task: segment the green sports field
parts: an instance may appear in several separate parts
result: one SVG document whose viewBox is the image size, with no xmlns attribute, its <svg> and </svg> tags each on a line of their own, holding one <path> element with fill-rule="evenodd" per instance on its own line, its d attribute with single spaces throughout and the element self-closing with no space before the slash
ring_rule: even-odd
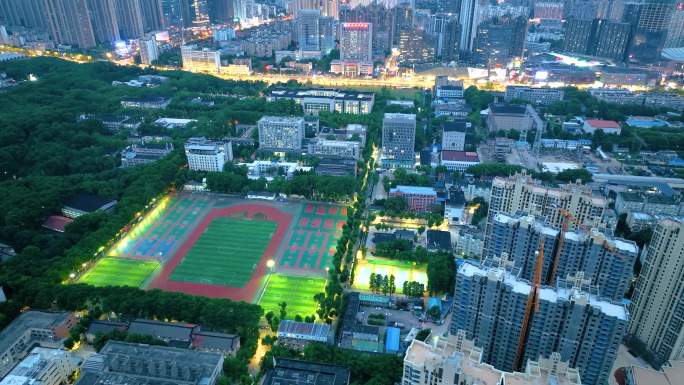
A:
<svg viewBox="0 0 684 385">
<path fill-rule="evenodd" d="M 298 314 L 304 317 L 310 315 L 314 315 L 317 309 L 317 305 L 313 298 L 315 295 L 324 291 L 326 281 L 322 278 L 309 277 L 287 276 L 274 274 L 267 278 L 268 282 L 259 304 L 263 308 L 265 313 L 272 311 L 277 315 L 279 312 L 279 304 L 283 301 L 287 303 L 287 318 L 292 319 Z"/>
<path fill-rule="evenodd" d="M 271 238 L 277 228 L 277 222 L 250 220 L 226 217 L 220 217 L 214 219 L 183 259 L 173 271 L 170 277 L 170 281 L 186 282 L 234 287 L 242 287 L 249 281 Z"/>
<path fill-rule="evenodd" d="M 140 287 L 144 282 L 160 265 L 157 261 L 131 259 L 116 257 L 105 257 L 96 262 L 95 266 L 78 279 L 78 283 L 84 283 L 96 286 L 121 286 Z"/>
</svg>

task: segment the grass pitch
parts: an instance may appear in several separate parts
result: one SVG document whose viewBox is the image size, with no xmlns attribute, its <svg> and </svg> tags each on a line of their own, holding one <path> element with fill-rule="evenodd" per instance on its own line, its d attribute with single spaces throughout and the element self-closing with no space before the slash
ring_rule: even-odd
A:
<svg viewBox="0 0 684 385">
<path fill-rule="evenodd" d="M 427 287 L 427 281 L 426 266 L 409 262 L 380 258 L 358 260 L 356 261 L 353 287 L 358 289 L 369 290 L 369 283 L 371 273 L 386 275 L 395 275 L 395 285 L 397 289 L 397 293 L 403 293 L 403 283 L 406 281 L 416 281 L 422 283 Z"/>
<path fill-rule="evenodd" d="M 144 282 L 159 266 L 158 261 L 129 259 L 117 257 L 107 257 L 101 259 L 87 272 L 79 278 L 78 282 L 88 284 L 95 286 L 121 286 L 140 287 Z"/>
<path fill-rule="evenodd" d="M 322 278 L 290 276 L 272 274 L 269 279 L 264 293 L 258 304 L 264 309 L 264 313 L 271 311 L 277 316 L 280 310 L 279 303 L 286 302 L 287 319 L 293 319 L 298 314 L 303 317 L 311 315 L 315 315 L 318 307 L 313 298 L 315 294 L 323 292 L 326 280 Z"/>
<path fill-rule="evenodd" d="M 220 217 L 213 220 L 188 253 L 170 275 L 170 280 L 180 282 L 186 282 L 234 287 L 243 287 L 250 279 L 270 240 L 277 228 L 277 223 L 269 221 L 259 221 L 225 217 Z"/>
</svg>

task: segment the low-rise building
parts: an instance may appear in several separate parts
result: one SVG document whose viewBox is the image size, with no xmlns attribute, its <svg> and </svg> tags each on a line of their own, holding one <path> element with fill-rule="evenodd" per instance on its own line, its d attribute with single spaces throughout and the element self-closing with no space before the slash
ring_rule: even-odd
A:
<svg viewBox="0 0 684 385">
<path fill-rule="evenodd" d="M 350 374 L 349 369 L 344 367 L 335 365 L 296 360 L 287 358 L 273 358 L 273 368 L 268 370 L 263 381 L 262 385 L 280 385 L 284 384 L 293 385 L 349 385 L 350 379 Z"/>
<path fill-rule="evenodd" d="M 663 194 L 653 194 L 628 191 L 623 192 L 619 192 L 615 200 L 615 209 L 618 214 L 637 212 L 652 215 L 669 215 L 676 216 L 684 214 L 684 204 L 679 196 L 674 195 L 670 196 Z"/>
<path fill-rule="evenodd" d="M 317 323 L 299 322 L 287 320 L 282 320 L 279 325 L 277 333 L 278 343 L 291 348 L 301 350 L 309 343 L 314 342 L 326 343 L 330 342 L 331 334 L 330 325 Z"/>
<path fill-rule="evenodd" d="M 105 198 L 92 194 L 81 193 L 71 198 L 64 203 L 61 212 L 66 217 L 74 219 L 83 215 L 93 213 L 99 211 L 104 212 L 108 212 L 112 211 L 118 201 Z"/>
<path fill-rule="evenodd" d="M 435 98 L 444 101 L 448 103 L 457 103 L 464 98 L 464 88 L 462 82 L 449 82 L 449 84 L 435 86 L 434 91 Z"/>
<path fill-rule="evenodd" d="M 263 116 L 258 122 L 259 138 L 259 149 L 278 151 L 296 151 L 301 150 L 305 134 L 304 119 L 300 117 Z"/>
<path fill-rule="evenodd" d="M 124 168 L 147 164 L 155 162 L 165 157 L 173 151 L 173 144 L 170 142 L 164 142 L 150 141 L 137 144 L 132 144 L 124 149 L 121 154 L 121 164 Z"/>
<path fill-rule="evenodd" d="M 224 357 L 221 353 L 205 352 L 162 346 L 155 346 L 114 341 L 108 341 L 99 353 L 98 362 L 93 361 L 76 385 L 87 385 L 128 384 L 132 385 L 153 384 L 166 384 L 189 385 L 199 384 L 208 385 L 215 385 L 221 375 Z"/>
<path fill-rule="evenodd" d="M 617 122 L 609 120 L 592 119 L 588 119 L 584 121 L 582 129 L 583 132 L 589 134 L 593 134 L 595 131 L 600 130 L 605 134 L 613 134 L 620 135 L 621 131 L 621 126 Z"/>
<path fill-rule="evenodd" d="M 129 323 L 128 332 L 132 334 L 148 336 L 166 342 L 171 346 L 186 348 L 190 346 L 192 339 L 193 333 L 200 330 L 199 325 L 173 322 L 167 322 L 145 319 L 137 319 Z"/>
<path fill-rule="evenodd" d="M 446 103 L 438 104 L 440 103 L 434 105 L 434 113 L 436 117 L 449 117 L 464 118 L 468 116 L 472 112 L 472 108 L 466 104 Z"/>
<path fill-rule="evenodd" d="M 464 151 L 466 132 L 472 127 L 471 123 L 464 119 L 458 119 L 450 122 L 444 122 L 441 124 L 442 132 L 442 150 L 457 151 Z"/>
<path fill-rule="evenodd" d="M 392 197 L 404 197 L 407 201 L 409 210 L 415 212 L 429 212 L 436 203 L 437 193 L 433 188 L 429 187 L 405 186 L 400 185 L 390 189 L 389 196 Z"/>
<path fill-rule="evenodd" d="M 155 125 L 169 129 L 173 129 L 184 128 L 188 126 L 188 125 L 198 121 L 194 119 L 170 118 L 158 118 L 154 123 Z"/>
<path fill-rule="evenodd" d="M 235 356 L 240 348 L 240 339 L 239 335 L 198 330 L 193 333 L 191 345 L 192 349 L 204 352 L 212 352 L 219 353 L 225 356 Z"/>
<path fill-rule="evenodd" d="M 451 171 L 457 171 L 462 173 L 466 171 L 469 167 L 476 165 L 480 163 L 479 158 L 476 152 L 456 151 L 441 151 L 441 164 Z"/>
<path fill-rule="evenodd" d="M 576 369 L 570 368 L 567 362 L 561 361 L 560 354 L 554 353 L 547 359 L 541 358 L 537 361 L 528 360 L 526 365 L 525 372 L 505 372 L 483 362 L 483 352 L 481 348 L 475 346 L 474 341 L 466 339 L 465 332 L 461 331 L 455 335 L 451 335 L 447 338 L 439 336 L 426 342 L 413 339 L 404 359 L 404 367 L 402 385 L 424 385 L 439 384 L 452 383 L 462 385 L 497 385 L 501 384 L 514 385 L 540 385 L 544 384 L 565 385 L 581 385 L 580 375 Z"/>
<path fill-rule="evenodd" d="M 37 345 L 43 347 L 58 348 L 62 346 L 62 341 L 68 337 L 70 329 L 78 323 L 73 313 L 61 312 L 27 311 L 21 314 L 0 332 L 0 378 L 4 377 L 15 365 L 19 360 L 23 359 L 30 349 Z"/>
<path fill-rule="evenodd" d="M 330 65 L 330 73 L 335 74 L 342 75 L 345 77 L 361 77 L 372 76 L 374 67 L 372 62 L 368 62 L 351 60 L 333 60 Z"/>
<path fill-rule="evenodd" d="M 506 102 L 510 102 L 513 100 L 523 100 L 536 105 L 550 105 L 557 102 L 563 101 L 564 97 L 564 90 L 560 88 L 540 87 L 518 86 L 510 85 L 506 87 L 505 98 Z"/>
<path fill-rule="evenodd" d="M 129 324 L 126 322 L 122 322 L 99 320 L 93 320 L 90 324 L 88 328 L 85 333 L 86 341 L 91 344 L 94 343 L 95 339 L 100 335 L 104 335 L 112 333 L 116 331 L 123 332 L 127 331 Z"/>
<path fill-rule="evenodd" d="M 361 155 L 360 143 L 357 141 L 352 141 L 330 140 L 319 137 L 310 141 L 308 145 L 308 154 L 316 156 L 353 159 L 358 160 Z"/>
<path fill-rule="evenodd" d="M 535 129 L 544 129 L 544 124 L 534 108 L 530 105 L 521 105 L 498 103 L 494 103 L 489 106 L 487 121 L 487 125 L 489 132 L 506 131 L 515 130 L 519 132 L 522 138 L 525 138 L 528 131 Z"/>
<path fill-rule="evenodd" d="M 68 383 L 69 377 L 76 369 L 76 359 L 72 358 L 66 350 L 38 347 L 34 347 L 26 357 L 22 360 L 0 381 L 0 385 L 58 385 Z"/>
<path fill-rule="evenodd" d="M 191 170 L 217 172 L 223 171 L 225 164 L 233 159 L 233 155 L 231 142 L 227 141 L 218 141 L 212 140 L 202 137 L 192 137 L 186 142 L 184 147 L 186 156 L 188 160 L 188 165 Z"/>
<path fill-rule="evenodd" d="M 157 97 L 150 97 L 128 98 L 121 100 L 121 106 L 125 108 L 154 109 L 165 109 L 170 103 L 172 99 L 168 98 L 159 96 Z"/>
<path fill-rule="evenodd" d="M 353 159 L 345 159 L 330 157 L 324 157 L 319 160 L 319 164 L 315 167 L 315 174 L 323 176 L 351 176 L 356 177 L 357 173 L 357 161 Z"/>
<path fill-rule="evenodd" d="M 270 91 L 266 96 L 267 101 L 284 100 L 292 100 L 301 105 L 305 113 L 317 115 L 319 111 L 337 112 L 341 113 L 363 115 L 369 114 L 372 110 L 374 102 L 374 93 L 347 90 L 325 89 L 298 89 L 294 90 L 281 88 L 277 88 Z"/>
<path fill-rule="evenodd" d="M 212 72 L 214 73 L 219 72 L 221 66 L 220 51 L 208 49 L 209 48 L 200 48 L 196 45 L 185 45 L 181 47 L 181 53 L 183 69 L 191 71 L 208 72 Z"/>
</svg>

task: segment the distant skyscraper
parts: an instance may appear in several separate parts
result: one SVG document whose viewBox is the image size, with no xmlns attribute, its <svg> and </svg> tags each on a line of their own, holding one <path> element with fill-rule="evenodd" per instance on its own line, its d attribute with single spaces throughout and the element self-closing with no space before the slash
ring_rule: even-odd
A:
<svg viewBox="0 0 684 385">
<path fill-rule="evenodd" d="M 309 9 L 299 10 L 296 21 L 297 33 L 297 39 L 300 51 L 320 51 L 321 49 L 320 39 L 321 33 L 320 24 L 321 14 L 320 10 Z"/>
<path fill-rule="evenodd" d="M 684 3 L 677 3 L 677 8 L 673 14 L 671 22 L 668 31 L 667 37 L 664 46 L 666 48 L 675 48 L 684 46 Z"/>
<path fill-rule="evenodd" d="M 539 357 L 549 357 L 554 353 L 560 353 L 560 358 L 579 370 L 583 385 L 601 385 L 607 382 L 621 341 L 626 332 L 629 316 L 623 305 L 601 299 L 595 287 L 588 286 L 580 280 L 573 282 L 560 281 L 557 286 L 538 289 L 503 268 L 479 266 L 462 263 L 457 270 L 452 321 L 450 328 L 451 334 L 458 334 L 461 330 L 465 331 L 466 338 L 474 340 L 475 346 L 482 348 L 482 360 L 501 370 L 509 371 L 524 368 L 526 363 Z M 529 301 L 538 297 L 539 305 L 535 311 L 534 302 Z"/>
<path fill-rule="evenodd" d="M 232 22 L 232 21 L 236 14 L 235 10 L 235 6 L 238 1 L 234 0 L 215 0 L 209 4 L 209 17 L 212 23 L 221 24 Z"/>
<path fill-rule="evenodd" d="M 372 62 L 372 24 L 360 22 L 346 22 L 340 24 L 340 60 L 363 61 Z"/>
<path fill-rule="evenodd" d="M 625 58 L 626 50 L 629 42 L 631 27 L 628 23 L 595 19 L 594 33 L 592 37 L 592 43 L 588 54 L 593 56 L 611 59 L 621 63 Z"/>
<path fill-rule="evenodd" d="M 624 6 L 625 0 L 599 0 L 597 3 L 597 11 L 596 18 L 614 21 L 621 21 L 624 11 Z"/>
<path fill-rule="evenodd" d="M 122 39 L 138 39 L 144 35 L 144 28 L 142 10 L 140 0 L 115 0 L 117 14 L 117 18 L 119 29 L 119 34 Z"/>
<path fill-rule="evenodd" d="M 107 44 L 111 44 L 115 41 L 120 40 L 119 30 L 116 11 L 115 0 L 88 0 L 88 5 L 92 24 L 96 40 L 101 43 Z"/>
<path fill-rule="evenodd" d="M 326 54 L 335 48 L 335 21 L 333 17 L 326 16 L 322 16 L 319 20 L 319 30 L 320 50 Z"/>
<path fill-rule="evenodd" d="M 49 32 L 53 40 L 59 44 L 67 44 L 76 45 L 80 48 L 85 49 L 94 47 L 96 44 L 87 6 L 86 0 L 45 0 L 45 13 Z"/>
<path fill-rule="evenodd" d="M 400 41 L 400 37 L 402 32 L 413 31 L 413 22 L 414 12 L 413 8 L 407 5 L 400 5 L 402 6 L 397 6 L 392 9 L 393 14 L 392 35 L 392 46 L 398 46 Z"/>
<path fill-rule="evenodd" d="M 36 28 L 44 30 L 48 28 L 46 21 L 45 4 L 44 0 L 0 0 L 0 22 L 10 26 L 23 26 L 29 28 Z"/>
<path fill-rule="evenodd" d="M 165 23 L 162 6 L 161 0 L 140 0 L 143 21 L 144 31 L 146 32 L 164 29 Z"/>
<path fill-rule="evenodd" d="M 589 49 L 590 41 L 594 24 L 592 19 L 569 19 L 566 21 L 565 32 L 564 51 L 572 53 L 577 53 L 586 54 Z"/>
<path fill-rule="evenodd" d="M 664 47 L 671 21 L 676 8 L 676 0 L 626 0 L 623 16 L 623 21 L 632 24 L 632 36 L 631 43 L 628 50 L 628 57 L 630 61 L 649 62 L 660 60 L 663 46 Z"/>
<path fill-rule="evenodd" d="M 382 137 L 382 161 L 383 167 L 389 168 L 398 167 L 412 167 L 415 162 L 415 155 L 414 150 L 415 142 L 416 114 L 385 113 L 383 118 Z"/>
<path fill-rule="evenodd" d="M 527 21 L 526 17 L 521 16 L 516 18 L 496 18 L 486 22 L 482 23 L 478 26 L 473 49 L 473 59 L 479 64 L 485 65 L 489 68 L 504 67 L 515 57 L 522 57 L 527 27 Z"/>
<path fill-rule="evenodd" d="M 460 47 L 461 52 L 468 53 L 472 51 L 475 37 L 478 25 L 488 17 L 488 13 L 487 11 L 489 3 L 485 0 L 462 0 L 459 15 L 459 22 L 461 26 Z"/>
<path fill-rule="evenodd" d="M 598 7 L 598 2 L 595 0 L 568 0 L 565 5 L 564 17 L 567 19 L 593 19 L 597 17 Z"/>
<path fill-rule="evenodd" d="M 210 24 L 209 15 L 209 6 L 207 0 L 193 0 L 194 17 L 193 24 L 197 26 L 207 26 Z"/>
<path fill-rule="evenodd" d="M 632 315 L 629 332 L 644 343 L 660 362 L 679 360 L 684 359 L 684 224 L 680 220 L 664 219 L 655 226 L 652 238 L 646 250 L 642 269 L 636 285 L 631 309 Z"/>
<path fill-rule="evenodd" d="M 425 32 L 418 29 L 406 30 L 400 32 L 399 51 L 400 51 L 399 60 L 402 64 L 408 65 L 422 63 L 433 62 L 436 58 L 435 43 L 434 39 Z"/>
</svg>

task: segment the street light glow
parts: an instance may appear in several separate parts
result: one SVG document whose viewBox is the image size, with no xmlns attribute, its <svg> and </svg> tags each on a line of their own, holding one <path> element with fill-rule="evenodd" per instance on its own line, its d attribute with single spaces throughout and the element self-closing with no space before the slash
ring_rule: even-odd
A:
<svg viewBox="0 0 684 385">
<path fill-rule="evenodd" d="M 271 269 L 275 266 L 275 261 L 273 259 L 269 259 L 266 264 L 268 268 L 272 268 Z"/>
</svg>

